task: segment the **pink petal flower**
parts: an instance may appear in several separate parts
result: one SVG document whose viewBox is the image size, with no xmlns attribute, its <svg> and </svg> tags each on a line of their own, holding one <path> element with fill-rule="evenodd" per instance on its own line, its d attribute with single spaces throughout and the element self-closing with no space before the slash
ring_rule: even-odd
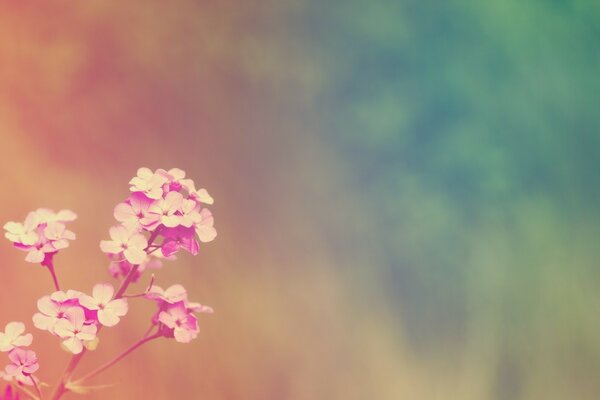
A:
<svg viewBox="0 0 600 400">
<path fill-rule="evenodd" d="M 28 213 L 24 223 L 10 222 L 4 225 L 6 231 L 5 236 L 19 249 L 27 252 L 26 261 L 36 263 L 41 263 L 47 265 L 51 262 L 53 255 L 59 250 L 68 247 L 70 240 L 75 240 L 75 234 L 65 228 L 64 222 L 74 220 L 77 216 L 71 211 L 62 209 L 59 213 L 55 213 L 51 210 L 41 208 L 35 211 Z"/>
<path fill-rule="evenodd" d="M 87 341 L 93 341 L 96 337 L 97 328 L 96 325 L 90 324 L 85 325 L 85 314 L 83 309 L 79 307 L 73 307 L 66 311 L 67 319 L 60 319 L 56 324 L 54 328 L 57 335 L 63 339 L 64 339 L 62 343 L 68 350 L 74 354 L 79 354 L 83 349 L 83 343 Z"/>
<path fill-rule="evenodd" d="M 25 331 L 25 325 L 20 322 L 11 322 L 6 325 L 4 332 L 0 332 L 0 351 L 5 352 L 10 351 L 18 347 L 25 347 L 30 345 L 33 339 L 31 334 L 27 334 L 23 335 Z"/>
<path fill-rule="evenodd" d="M 183 301 L 187 299 L 187 292 L 183 286 L 177 284 L 171 286 L 165 290 L 160 287 L 156 285 L 153 285 L 145 296 L 148 299 L 154 300 L 167 303 L 172 304 Z"/>
<path fill-rule="evenodd" d="M 214 203 L 214 199 L 210 195 L 207 190 L 203 188 L 196 190 L 194 182 L 190 179 L 185 179 L 180 182 L 183 188 L 187 190 L 190 198 L 201 203 L 209 204 L 209 205 Z"/>
<path fill-rule="evenodd" d="M 31 374 L 35 373 L 39 368 L 38 360 L 35 352 L 19 348 L 15 348 L 10 352 L 8 356 L 11 363 L 5 367 L 5 374 L 20 383 L 28 385 L 33 385 Z"/>
<path fill-rule="evenodd" d="M 106 253 L 113 254 L 118 254 L 122 252 L 127 261 L 133 264 L 140 264 L 145 260 L 147 255 L 145 249 L 147 246 L 147 239 L 141 234 L 135 231 L 122 226 L 115 226 L 110 229 L 109 233 L 112 240 L 108 241 L 104 240 L 100 242 L 101 250 Z"/>
<path fill-rule="evenodd" d="M 96 284 L 93 289 L 93 296 L 85 296 L 80 299 L 81 305 L 88 309 L 97 311 L 98 321 L 103 325 L 109 327 L 115 326 L 119 321 L 121 317 L 127 314 L 128 308 L 127 299 L 120 299 L 112 300 L 114 289 L 111 284 Z"/>
<path fill-rule="evenodd" d="M 162 185 L 166 182 L 166 178 L 162 175 L 153 173 L 149 168 L 140 168 L 137 172 L 137 176 L 135 177 L 129 182 L 131 186 L 130 191 L 135 192 L 141 192 L 151 199 L 162 199 L 163 193 Z"/>
<path fill-rule="evenodd" d="M 203 208 L 199 214 L 199 218 L 195 222 L 195 230 L 198 237 L 200 241 L 204 243 L 212 241 L 218 235 L 214 227 L 214 218 L 212 214 L 209 209 Z"/>
<path fill-rule="evenodd" d="M 173 191 L 167 194 L 164 199 L 160 199 L 151 205 L 148 212 L 148 217 L 145 224 L 151 229 L 161 224 L 167 227 L 175 227 L 179 225 L 181 221 L 181 215 L 178 214 L 184 197 L 178 192 Z"/>
<path fill-rule="evenodd" d="M 158 320 L 162 325 L 163 334 L 168 337 L 174 337 L 176 341 L 183 343 L 187 343 L 198 336 L 199 329 L 196 317 L 188 311 L 183 302 L 180 302 L 170 306 L 166 310 L 159 312 Z"/>
<path fill-rule="evenodd" d="M 145 196 L 144 194 L 137 192 L 131 195 L 129 199 L 124 202 L 117 205 L 114 210 L 114 216 L 116 220 L 120 222 L 125 226 L 133 230 L 141 230 L 143 227 L 143 223 L 148 217 L 148 210 L 153 201 Z"/>
<path fill-rule="evenodd" d="M 72 308 L 75 307 L 79 308 L 79 298 L 84 295 L 79 291 L 70 290 L 66 292 L 58 291 L 49 296 L 44 296 L 38 300 L 37 305 L 40 312 L 33 314 L 33 322 L 35 327 L 42 330 L 46 330 L 55 335 L 55 326 L 59 320 L 68 318 L 67 311 Z"/>
</svg>

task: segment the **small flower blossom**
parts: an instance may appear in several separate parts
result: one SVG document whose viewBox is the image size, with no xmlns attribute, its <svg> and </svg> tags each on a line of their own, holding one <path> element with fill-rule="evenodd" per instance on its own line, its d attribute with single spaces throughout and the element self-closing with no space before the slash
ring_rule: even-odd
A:
<svg viewBox="0 0 600 400">
<path fill-rule="evenodd" d="M 145 196 L 144 194 L 138 193 L 133 193 L 126 201 L 117 205 L 114 210 L 114 215 L 115 219 L 128 228 L 140 231 L 143 227 L 145 222 L 148 218 L 148 210 L 153 201 Z"/>
<path fill-rule="evenodd" d="M 218 235 L 214 227 L 214 218 L 209 209 L 203 208 L 199 214 L 199 218 L 195 222 L 194 227 L 200 241 L 206 243 L 212 241 Z"/>
<path fill-rule="evenodd" d="M 19 347 L 26 347 L 31 344 L 33 339 L 31 334 L 27 334 L 23 335 L 25 331 L 25 325 L 20 322 L 11 322 L 6 325 L 4 332 L 0 332 L 0 352 L 7 352 Z"/>
<path fill-rule="evenodd" d="M 9 354 L 8 356 L 11 363 L 5 367 L 5 374 L 9 377 L 16 380 L 20 383 L 28 385 L 32 385 L 33 384 L 31 375 L 36 372 L 39 368 L 38 360 L 35 352 L 30 350 L 26 350 L 19 348 L 14 348 Z"/>
<path fill-rule="evenodd" d="M 96 340 L 97 327 L 93 324 L 85 324 L 86 320 L 83 309 L 77 307 L 73 307 L 66 311 L 66 318 L 58 320 L 55 325 L 54 330 L 57 335 L 63 339 L 64 339 L 62 343 L 65 347 L 67 349 L 74 354 L 79 354 L 83 349 L 84 342 Z"/>
<path fill-rule="evenodd" d="M 197 201 L 201 203 L 208 204 L 210 205 L 214 203 L 214 199 L 210 195 L 206 189 L 202 188 L 198 190 L 195 189 L 195 185 L 192 179 L 185 179 L 181 181 L 182 187 L 188 191 L 190 198 Z"/>
<path fill-rule="evenodd" d="M 164 303 L 173 304 L 183 301 L 187 301 L 187 292 L 183 286 L 177 284 L 171 286 L 165 290 L 158 286 L 157 285 L 153 285 L 145 296 L 148 299 L 158 301 L 159 303 L 164 302 Z"/>
<path fill-rule="evenodd" d="M 129 229 L 123 226 L 115 226 L 110 229 L 109 233 L 112 240 L 104 240 L 100 242 L 101 250 L 106 253 L 113 254 L 123 253 L 126 260 L 133 264 L 137 265 L 143 262 L 146 258 L 145 248 L 147 247 L 147 240 L 144 235 Z"/>
<path fill-rule="evenodd" d="M 183 302 L 179 302 L 160 312 L 158 316 L 158 320 L 162 325 L 162 331 L 165 336 L 170 337 L 174 337 L 177 342 L 186 343 L 197 337 L 199 330 L 197 318 L 186 308 Z"/>
<path fill-rule="evenodd" d="M 181 226 L 179 227 L 165 229 L 162 233 L 165 238 L 161 246 L 161 251 L 164 256 L 168 257 L 178 252 L 178 250 L 182 248 L 194 255 L 198 254 L 199 246 L 195 238 L 195 232 L 193 228 L 188 228 Z"/>
<path fill-rule="evenodd" d="M 118 299 L 112 300 L 114 289 L 112 285 L 108 284 L 98 284 L 94 286 L 92 296 L 87 296 L 85 295 L 80 298 L 80 304 L 84 307 L 90 310 L 97 311 L 97 318 L 101 325 L 109 327 L 115 326 L 119 321 L 121 317 L 127 314 L 128 308 L 127 299 Z"/>
<path fill-rule="evenodd" d="M 38 300 L 37 305 L 40 312 L 33 314 L 33 322 L 35 327 L 42 330 L 48 330 L 50 333 L 55 334 L 54 327 L 59 320 L 67 318 L 67 311 L 75 307 L 79 307 L 79 299 L 83 294 L 80 292 L 70 290 L 65 293 L 61 291 L 54 292 L 52 295 L 43 297 Z"/>
<path fill-rule="evenodd" d="M 151 229 L 161 224 L 170 228 L 178 226 L 181 222 L 182 218 L 180 212 L 180 208 L 183 201 L 183 197 L 179 192 L 173 191 L 167 194 L 164 199 L 160 199 L 151 205 L 148 211 L 149 219 L 148 228 Z"/>
<path fill-rule="evenodd" d="M 63 223 L 57 222 L 49 222 L 44 230 L 44 236 L 51 242 L 53 247 L 57 250 L 65 248 L 69 246 L 68 240 L 74 240 L 76 235 L 72 232 L 66 229 L 66 227 Z"/>
<path fill-rule="evenodd" d="M 182 182 L 185 177 L 185 171 L 177 168 L 173 168 L 166 172 L 164 169 L 159 169 L 155 172 L 164 177 L 166 181 L 163 188 L 166 192 L 173 191 L 179 191 L 182 186 Z"/>
<path fill-rule="evenodd" d="M 17 243 L 24 246 L 30 246 L 34 244 L 38 241 L 39 236 L 35 231 L 38 225 L 38 220 L 35 214 L 30 213 L 27 217 L 24 223 L 12 222 L 14 221 L 8 222 L 4 225 L 4 229 L 6 230 L 5 237 L 14 243 Z"/>
<path fill-rule="evenodd" d="M 162 187 L 166 180 L 164 176 L 160 174 L 154 173 L 148 168 L 140 168 L 137 172 L 137 176 L 131 179 L 130 183 L 132 192 L 141 192 L 151 199 L 160 199 L 163 195 L 163 191 Z"/>
<path fill-rule="evenodd" d="M 153 286 L 145 296 L 148 299 L 156 301 L 158 306 L 158 311 L 152 319 L 153 323 L 158 324 L 160 332 L 166 337 L 170 337 L 181 343 L 186 343 L 197 337 L 199 330 L 197 318 L 193 313 L 195 312 L 208 313 L 213 313 L 213 308 L 196 303 L 189 303 L 187 296 L 187 292 L 182 285 L 173 285 L 165 290 L 157 286 Z"/>
<path fill-rule="evenodd" d="M 70 240 L 75 240 L 75 234 L 66 229 L 65 223 L 76 219 L 76 214 L 69 210 L 62 210 L 55 214 L 52 210 L 40 208 L 40 209 L 30 212 L 27 216 L 24 223 L 8 222 L 3 226 L 6 231 L 5 236 L 13 243 L 16 248 L 27 252 L 26 261 L 34 263 L 41 263 L 47 265 L 51 262 L 53 256 L 57 251 L 68 247 Z"/>
<path fill-rule="evenodd" d="M 183 199 L 180 207 L 181 219 L 180 224 L 185 227 L 189 227 L 193 226 L 195 222 L 201 218 L 198 211 L 200 207 L 196 201 L 188 199 Z"/>
<path fill-rule="evenodd" d="M 69 210 L 61 210 L 55 214 L 52 210 L 44 208 L 40 208 L 35 211 L 41 220 L 41 221 L 46 223 L 55 222 L 71 222 L 77 219 L 77 215 L 73 211 Z"/>
</svg>

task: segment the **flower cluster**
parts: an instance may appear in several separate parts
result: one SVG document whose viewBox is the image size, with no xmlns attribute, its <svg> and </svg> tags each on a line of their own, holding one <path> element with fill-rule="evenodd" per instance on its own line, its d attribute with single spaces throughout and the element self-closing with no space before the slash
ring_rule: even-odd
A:
<svg viewBox="0 0 600 400">
<path fill-rule="evenodd" d="M 197 337 L 199 332 L 197 313 L 213 313 L 212 308 L 188 301 L 187 291 L 180 285 L 174 285 L 164 290 L 154 284 L 154 276 L 145 292 L 136 295 L 127 293 L 128 286 L 139 280 L 145 270 L 161 268 L 162 260 L 173 260 L 181 248 L 194 255 L 198 253 L 199 243 L 212 241 L 216 236 L 212 213 L 204 206 L 214 202 L 205 189 L 196 189 L 193 180 L 185 178 L 185 172 L 179 169 L 153 171 L 141 167 L 130 183 L 131 195 L 115 207 L 113 214 L 118 223 L 109 229 L 110 240 L 102 240 L 99 247 L 110 258 L 109 273 L 121 281 L 118 289 L 107 283 L 98 283 L 93 287 L 91 295 L 75 290 L 61 290 L 53 262 L 53 256 L 60 250 L 66 248 L 75 237 L 74 233 L 66 229 L 66 223 L 77 219 L 74 212 L 66 210 L 55 212 L 41 208 L 28 214 L 23 223 L 11 222 L 4 225 L 6 237 L 18 248 L 28 252 L 26 261 L 38 262 L 49 268 L 56 291 L 37 300 L 37 310 L 32 319 L 35 327 L 59 338 L 63 349 L 75 356 L 56 386 L 51 399 L 56 400 L 69 391 L 83 393 L 87 391 L 82 383 L 105 370 L 148 341 L 163 337 L 186 344 Z M 109 362 L 77 380 L 71 380 L 73 370 L 87 350 L 95 350 L 99 344 L 98 333 L 104 327 L 115 327 L 128 312 L 128 299 L 141 298 L 156 302 L 158 309 L 150 319 L 150 328 L 139 341 Z M 10 363 L 0 375 L 6 380 L 16 382 L 29 397 L 40 400 L 43 396 L 43 385 L 34 374 L 39 368 L 36 353 L 26 348 L 32 341 L 32 334 L 24 334 L 25 326 L 18 322 L 10 322 L 0 334 L 0 351 L 7 352 Z M 33 385 L 38 395 L 27 391 L 22 385 Z"/>
<path fill-rule="evenodd" d="M 196 190 L 193 180 L 185 178 L 185 172 L 177 168 L 167 171 L 160 168 L 154 172 L 147 168 L 140 168 L 136 176 L 130 182 L 132 194 L 122 203 L 118 204 L 114 210 L 114 217 L 120 223 L 109 230 L 111 240 L 105 240 L 100 243 L 102 251 L 117 259 L 126 261 L 130 264 L 137 265 L 147 262 L 147 249 L 154 251 L 160 249 L 163 256 L 168 257 L 183 249 L 195 255 L 199 252 L 199 242 L 211 242 L 216 236 L 212 213 L 202 205 L 213 203 L 213 199 L 205 189 Z M 161 244 L 155 244 L 159 239 Z"/>
<path fill-rule="evenodd" d="M 37 357 L 35 352 L 26 348 L 31 345 L 33 339 L 31 334 L 24 334 L 25 330 L 25 325 L 20 322 L 10 322 L 5 327 L 4 332 L 0 332 L 0 352 L 8 352 L 8 358 L 10 362 L 1 374 L 4 379 L 8 381 L 15 381 L 21 384 L 30 385 L 34 385 L 32 374 L 36 372 L 39 368 Z"/>
<path fill-rule="evenodd" d="M 91 296 L 72 290 L 66 292 L 58 291 L 39 299 L 37 304 L 39 312 L 34 314 L 33 319 L 34 324 L 38 329 L 45 330 L 62 339 L 62 344 L 66 349 L 74 354 L 79 354 L 84 348 L 93 349 L 96 344 L 96 335 L 99 326 L 111 327 L 116 325 L 123 316 L 127 314 L 128 306 L 126 299 L 113 299 L 114 289 L 110 284 L 101 283 L 94 286 Z"/>
<path fill-rule="evenodd" d="M 188 301 L 187 292 L 183 286 L 179 285 L 174 285 L 164 290 L 158 286 L 152 286 L 145 298 L 157 301 L 158 309 L 152 320 L 154 324 L 158 324 L 158 330 L 164 337 L 173 338 L 180 343 L 187 343 L 197 337 L 199 330 L 198 321 L 194 313 L 213 313 L 213 308 Z"/>
<path fill-rule="evenodd" d="M 69 210 L 62 210 L 55 214 L 51 209 L 40 208 L 29 213 L 23 223 L 10 221 L 3 226 L 6 231 L 5 237 L 11 241 L 16 248 L 27 252 L 26 261 L 34 263 L 40 263 L 47 265 L 52 262 L 52 257 L 60 250 L 69 246 L 69 240 L 75 240 L 75 234 L 67 229 L 65 223 L 73 221 L 77 218 L 76 214 Z"/>
</svg>

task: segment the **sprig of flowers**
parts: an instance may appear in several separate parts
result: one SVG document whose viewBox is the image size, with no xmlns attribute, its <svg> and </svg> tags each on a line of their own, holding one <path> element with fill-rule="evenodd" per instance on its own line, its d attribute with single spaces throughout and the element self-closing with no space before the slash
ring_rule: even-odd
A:
<svg viewBox="0 0 600 400">
<path fill-rule="evenodd" d="M 58 338 L 63 349 L 73 355 L 51 395 L 51 400 L 59 400 L 66 392 L 85 393 L 93 388 L 85 385 L 87 381 L 114 365 L 142 345 L 158 338 L 169 338 L 181 343 L 188 343 L 199 335 L 198 313 L 214 313 L 211 307 L 189 301 L 187 292 L 183 286 L 175 284 L 165 290 L 155 285 L 153 275 L 146 292 L 136 295 L 126 293 L 130 284 L 140 280 L 146 270 L 161 268 L 165 260 L 173 261 L 181 249 L 195 255 L 199 253 L 200 243 L 211 242 L 216 236 L 212 212 L 205 206 L 213 204 L 213 199 L 204 188 L 197 190 L 193 181 L 185 176 L 185 172 L 176 168 L 168 170 L 140 168 L 130 182 L 130 195 L 114 208 L 113 214 L 117 223 L 109 229 L 109 239 L 100 241 L 100 249 L 109 257 L 109 273 L 120 282 L 118 289 L 108 283 L 97 283 L 89 294 L 73 289 L 61 290 L 53 262 L 55 254 L 69 246 L 69 241 L 75 239 L 75 234 L 67 229 L 66 223 L 76 220 L 76 214 L 69 210 L 54 211 L 43 208 L 30 212 L 23 222 L 9 222 L 4 225 L 6 238 L 18 249 L 27 252 L 26 261 L 39 264 L 48 269 L 53 279 L 55 291 L 37 300 L 38 311 L 32 317 L 34 326 Z M 150 327 L 140 339 L 111 360 L 78 379 L 71 379 L 84 354 L 99 347 L 99 332 L 105 327 L 115 327 L 129 313 L 128 300 L 132 298 L 140 298 L 156 302 L 157 310 L 150 318 Z M 36 353 L 28 349 L 32 342 L 33 336 L 25 331 L 24 323 L 10 322 L 0 334 L 0 351 L 8 353 L 9 363 L 0 375 L 24 395 L 37 400 L 44 399 L 41 381 L 34 374 L 40 369 Z M 14 394 L 8 385 L 4 398 L 19 399 L 19 393 Z M 35 391 L 28 390 L 26 386 L 33 386 Z"/>
</svg>

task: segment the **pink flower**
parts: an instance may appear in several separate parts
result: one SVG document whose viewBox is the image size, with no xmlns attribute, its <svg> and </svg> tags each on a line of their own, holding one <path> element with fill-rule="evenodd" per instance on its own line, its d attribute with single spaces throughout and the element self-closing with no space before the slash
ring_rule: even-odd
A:
<svg viewBox="0 0 600 400">
<path fill-rule="evenodd" d="M 183 286 L 177 284 L 171 286 L 165 290 L 158 286 L 157 285 L 153 285 L 145 296 L 148 299 L 154 300 L 159 302 L 159 304 L 163 302 L 165 303 L 172 304 L 183 301 L 187 301 L 187 292 Z"/>
<path fill-rule="evenodd" d="M 195 185 L 192 179 L 185 179 L 181 181 L 182 187 L 188 191 L 190 198 L 197 201 L 201 203 L 209 204 L 209 205 L 214 203 L 214 199 L 210 195 L 206 189 L 202 188 L 198 190 L 195 189 Z"/>
<path fill-rule="evenodd" d="M 100 242 L 101 250 L 106 253 L 113 254 L 118 254 L 122 252 L 124 256 L 130 263 L 138 265 L 146 259 L 146 254 L 145 249 L 147 246 L 147 239 L 141 234 L 133 230 L 128 229 L 123 226 L 115 226 L 110 229 L 109 233 L 112 240 L 104 240 Z"/>
<path fill-rule="evenodd" d="M 195 238 L 195 232 L 193 228 L 188 228 L 181 226 L 180 227 L 164 229 L 162 234 L 165 238 L 161 246 L 161 251 L 164 256 L 168 257 L 178 252 L 179 249 L 182 248 L 194 255 L 198 254 L 199 246 Z"/>
<path fill-rule="evenodd" d="M 212 241 L 218 235 L 214 227 L 214 218 L 209 209 L 203 208 L 200 212 L 198 217 L 195 222 L 194 227 L 200 241 L 206 243 Z"/>
<path fill-rule="evenodd" d="M 40 312 L 33 314 L 33 322 L 35 327 L 42 330 L 46 330 L 55 335 L 55 325 L 59 320 L 67 318 L 67 311 L 71 308 L 79 306 L 79 299 L 83 294 L 76 291 L 70 290 L 65 293 L 61 291 L 54 292 L 52 295 L 43 297 L 38 300 L 37 305 Z"/>
<path fill-rule="evenodd" d="M 148 218 L 148 210 L 153 201 L 141 193 L 133 193 L 126 201 L 117 205 L 114 210 L 114 215 L 115 219 L 131 230 L 136 230 L 138 231 L 142 229 L 144 221 Z"/>
<path fill-rule="evenodd" d="M 163 190 L 166 192 L 173 191 L 179 191 L 182 185 L 182 181 L 184 180 L 185 176 L 185 171 L 177 168 L 173 168 L 166 172 L 164 169 L 159 169 L 155 172 L 166 178 L 166 182 L 163 186 Z"/>
<path fill-rule="evenodd" d="M 20 322 L 11 322 L 6 325 L 4 332 L 0 332 L 0 351 L 5 352 L 10 351 L 18 347 L 26 347 L 31 344 L 33 339 L 31 334 L 27 334 L 23 335 L 25 331 L 25 325 Z"/>
<path fill-rule="evenodd" d="M 40 208 L 35 211 L 41 220 L 41 221 L 45 223 L 54 222 L 71 222 L 77 219 L 77 215 L 73 211 L 69 210 L 61 210 L 55 214 L 52 210 L 44 208 Z"/>
<path fill-rule="evenodd" d="M 129 182 L 131 186 L 130 191 L 135 192 L 141 192 L 151 199 L 162 199 L 163 193 L 162 185 L 167 181 L 163 175 L 154 173 L 149 168 L 140 168 L 137 172 L 137 176 L 133 178 Z"/>
<path fill-rule="evenodd" d="M 44 230 L 44 235 L 46 239 L 50 241 L 54 249 L 59 250 L 68 247 L 69 243 L 68 240 L 75 240 L 76 237 L 74 233 L 66 229 L 66 227 L 63 223 L 59 222 L 49 222 Z"/>
<path fill-rule="evenodd" d="M 164 290 L 158 286 L 153 285 L 145 297 L 152 300 L 156 301 L 158 306 L 158 312 L 153 316 L 152 320 L 154 324 L 158 323 L 161 324 L 161 330 L 166 337 L 175 337 L 177 341 L 186 342 L 196 337 L 198 331 L 197 320 L 193 314 L 194 312 L 207 313 L 214 313 L 211 307 L 202 305 L 198 303 L 192 303 L 188 301 L 187 292 L 182 285 L 176 284 Z"/>
<path fill-rule="evenodd" d="M 165 310 L 160 312 L 158 316 L 158 320 L 161 324 L 161 330 L 166 337 L 174 337 L 177 342 L 186 343 L 197 337 L 199 330 L 197 319 L 185 306 L 183 302 L 179 302 L 166 308 Z"/>
<path fill-rule="evenodd" d="M 18 243 L 24 246 L 30 246 L 34 244 L 38 241 L 39 237 L 36 231 L 39 221 L 37 215 L 33 213 L 29 213 L 24 223 L 14 222 L 13 221 L 7 222 L 4 226 L 5 231 L 6 229 L 5 237 L 14 243 Z"/>
<path fill-rule="evenodd" d="M 92 296 L 83 295 L 79 300 L 81 305 L 86 308 L 93 311 L 97 310 L 97 318 L 101 325 L 109 327 L 115 326 L 119 321 L 121 317 L 127 314 L 128 308 L 127 299 L 118 299 L 112 300 L 114 289 L 112 285 L 108 284 L 98 284 L 94 286 Z"/>
<path fill-rule="evenodd" d="M 151 205 L 148 211 L 147 229 L 153 229 L 161 224 L 167 227 L 177 227 L 181 222 L 182 218 L 179 211 L 183 201 L 183 197 L 179 192 L 173 191 L 167 194 L 164 199 L 160 199 Z"/>
<path fill-rule="evenodd" d="M 46 265 L 50 263 L 54 254 L 59 250 L 68 247 L 69 243 L 68 240 L 75 240 L 75 234 L 67 229 L 64 223 L 75 219 L 76 215 L 72 211 L 66 210 L 62 210 L 57 213 L 47 209 L 41 208 L 28 214 L 24 223 L 10 222 L 4 225 L 6 231 L 5 236 L 19 249 L 27 252 L 26 261 L 36 263 L 41 263 Z"/>
<path fill-rule="evenodd" d="M 15 348 L 10 352 L 8 356 L 11 363 L 5 367 L 5 374 L 21 383 L 28 385 L 33 385 L 31 374 L 35 373 L 39 368 L 38 360 L 35 352 L 30 350 L 26 350 L 19 348 Z"/>
<path fill-rule="evenodd" d="M 200 217 L 198 211 L 200 207 L 196 201 L 188 199 L 183 199 L 180 209 L 181 216 L 181 220 L 180 224 L 185 227 L 191 227 Z"/>
<path fill-rule="evenodd" d="M 62 343 L 65 347 L 74 354 L 79 354 L 83 349 L 83 342 L 92 341 L 96 338 L 97 327 L 93 324 L 85 324 L 86 321 L 83 308 L 74 307 L 66 310 L 66 319 L 61 319 L 57 321 L 54 327 L 55 334 L 64 339 Z"/>
</svg>

